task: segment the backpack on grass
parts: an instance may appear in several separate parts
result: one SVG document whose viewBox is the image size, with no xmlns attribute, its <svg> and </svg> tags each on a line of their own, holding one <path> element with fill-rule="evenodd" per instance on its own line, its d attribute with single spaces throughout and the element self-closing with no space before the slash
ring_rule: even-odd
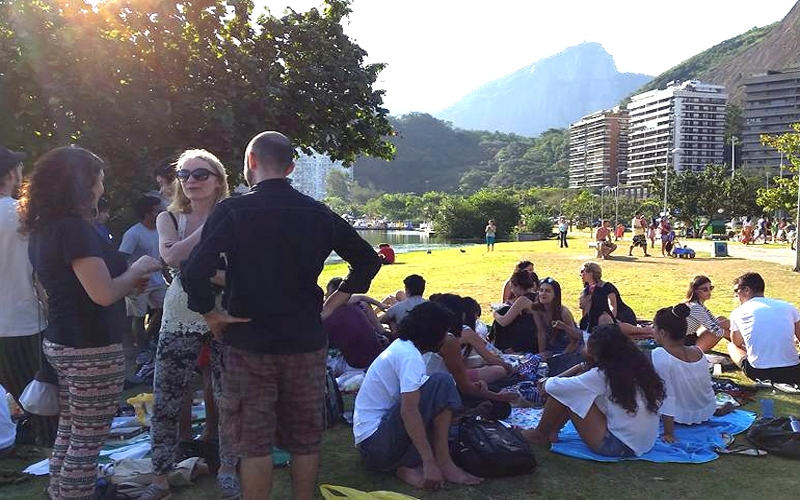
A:
<svg viewBox="0 0 800 500">
<path fill-rule="evenodd" d="M 532 473 L 537 464 L 531 444 L 527 442 L 518 430 L 501 422 L 486 419 L 476 416 L 463 421 L 460 426 L 457 441 L 453 444 L 452 457 L 457 465 L 469 473 L 481 477 L 498 477 L 519 475 Z"/>
<path fill-rule="evenodd" d="M 331 369 L 327 367 L 326 378 L 325 396 L 323 414 L 325 424 L 324 428 L 327 429 L 344 420 L 344 405 L 343 398 L 336 380 Z"/>
<path fill-rule="evenodd" d="M 785 417 L 779 418 L 761 418 L 755 421 L 748 431 L 746 436 L 747 440 L 757 448 L 765 450 L 770 453 L 788 458 L 800 459 L 800 439 L 794 434 L 790 425 L 790 419 Z"/>
</svg>

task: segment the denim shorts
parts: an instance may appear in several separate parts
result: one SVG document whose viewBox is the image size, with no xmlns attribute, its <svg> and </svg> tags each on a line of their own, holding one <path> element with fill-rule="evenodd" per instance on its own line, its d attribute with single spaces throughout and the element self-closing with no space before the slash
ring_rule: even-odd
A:
<svg viewBox="0 0 800 500">
<path fill-rule="evenodd" d="M 599 447 L 595 452 L 600 455 L 612 457 L 627 458 L 635 456 L 634 451 L 620 440 L 614 434 L 609 431 L 608 430 L 605 436 Z"/>
</svg>

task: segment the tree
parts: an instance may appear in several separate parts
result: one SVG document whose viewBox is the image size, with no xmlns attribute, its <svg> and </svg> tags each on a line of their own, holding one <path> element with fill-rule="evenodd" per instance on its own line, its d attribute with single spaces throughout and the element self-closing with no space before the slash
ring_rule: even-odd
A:
<svg viewBox="0 0 800 500">
<path fill-rule="evenodd" d="M 326 179 L 326 192 L 328 197 L 337 197 L 346 200 L 350 198 L 350 193 L 352 182 L 350 178 L 345 173 L 337 169 L 335 169 L 330 171 Z"/>
<path fill-rule="evenodd" d="M 786 167 L 790 172 L 795 172 L 794 176 L 773 179 L 775 183 L 773 187 L 759 189 L 757 200 L 759 206 L 763 207 L 765 211 L 770 211 L 782 209 L 790 213 L 795 213 L 797 209 L 798 177 L 800 170 L 800 122 L 792 125 L 793 132 L 774 136 L 762 135 L 761 140 L 764 145 L 770 146 L 781 152 L 789 163 Z"/>
<path fill-rule="evenodd" d="M 241 165 L 243 149 L 251 136 L 266 129 L 282 130 L 307 153 L 312 148 L 350 165 L 360 153 L 390 159 L 395 148 L 384 139 L 392 133 L 382 101 L 383 91 L 372 89 L 383 64 L 364 64 L 365 51 L 344 34 L 341 22 L 350 13 L 349 0 L 326 0 L 322 8 L 300 13 L 290 11 L 280 18 L 267 13 L 260 15 L 255 29 L 251 23 L 254 9 L 253 0 L 110 0 L 92 5 L 77 0 L 69 3 L 57 0 L 0 0 L 0 55 L 5 63 L 0 71 L 0 106 L 6 118 L 0 124 L 0 141 L 38 155 L 59 144 L 78 143 L 105 157 L 113 170 L 108 188 L 118 203 L 152 187 L 149 172 L 157 162 L 189 147 L 205 147 L 220 157 L 226 165 Z"/>
</svg>

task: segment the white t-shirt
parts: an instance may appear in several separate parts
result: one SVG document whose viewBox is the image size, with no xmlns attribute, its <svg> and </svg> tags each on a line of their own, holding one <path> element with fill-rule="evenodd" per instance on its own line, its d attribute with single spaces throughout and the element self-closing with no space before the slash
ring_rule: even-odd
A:
<svg viewBox="0 0 800 500">
<path fill-rule="evenodd" d="M 157 229 L 149 229 L 140 222 L 131 227 L 124 234 L 119 249 L 120 252 L 130 255 L 130 263 L 134 262 L 142 256 L 147 255 L 156 259 L 160 259 L 159 246 L 159 238 Z M 167 286 L 160 271 L 151 273 L 148 288 L 155 288 Z"/>
<path fill-rule="evenodd" d="M 659 415 L 647 410 L 645 400 L 641 393 L 637 394 L 637 410 L 635 414 L 629 414 L 624 408 L 610 401 L 611 392 L 605 374 L 596 367 L 584 373 L 573 377 L 554 377 L 546 379 L 545 386 L 547 393 L 569 408 L 581 418 L 585 418 L 594 403 L 606 415 L 608 430 L 629 447 L 639 456 L 649 451 L 653 446 L 658 435 L 659 425 Z"/>
<path fill-rule="evenodd" d="M 655 370 L 664 382 L 667 396 L 659 410 L 662 415 L 672 416 L 676 422 L 683 424 L 695 424 L 704 422 L 712 416 L 716 408 L 716 400 L 709 369 L 709 362 L 703 354 L 697 362 L 685 362 L 673 356 L 660 346 L 652 351 L 652 360 Z"/>
<path fill-rule="evenodd" d="M 782 300 L 760 297 L 753 297 L 733 310 L 730 317 L 731 331 L 739 331 L 744 339 L 749 364 L 755 368 L 762 369 L 793 366 L 799 364 L 798 352 L 794 344 L 794 324 L 800 321 L 800 313 L 795 306 Z"/>
<path fill-rule="evenodd" d="M 46 326 L 46 319 L 41 309 L 33 287 L 32 268 L 28 255 L 28 242 L 18 232 L 19 225 L 16 211 L 17 201 L 9 197 L 1 197 L 0 202 L 0 337 L 12 337 L 32 335 L 44 330 Z"/>
<path fill-rule="evenodd" d="M 418 390 L 428 379 L 425 365 L 421 353 L 411 341 L 397 339 L 378 356 L 370 366 L 355 400 L 355 405 L 353 431 L 356 445 L 368 438 L 377 430 L 384 415 L 388 412 L 400 401 L 401 393 L 409 393 Z"/>
<path fill-rule="evenodd" d="M 0 386 L 0 450 L 3 450 L 11 446 L 15 443 L 16 435 L 16 426 L 11 418 L 9 406 L 7 402 L 7 391 L 1 384 Z"/>
</svg>

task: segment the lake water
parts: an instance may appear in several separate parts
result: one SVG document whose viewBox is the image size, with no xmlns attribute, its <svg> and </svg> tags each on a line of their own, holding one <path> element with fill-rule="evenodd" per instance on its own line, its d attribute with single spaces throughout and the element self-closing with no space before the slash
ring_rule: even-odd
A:
<svg viewBox="0 0 800 500">
<path fill-rule="evenodd" d="M 389 243 L 394 249 L 396 254 L 418 251 L 434 250 L 444 248 L 450 248 L 473 245 L 472 244 L 463 242 L 455 243 L 447 239 L 436 236 L 430 236 L 425 233 L 417 231 L 401 230 L 357 230 L 360 236 L 370 243 L 376 250 L 379 243 Z M 333 252 L 326 262 L 339 262 L 342 260 Z"/>
</svg>

